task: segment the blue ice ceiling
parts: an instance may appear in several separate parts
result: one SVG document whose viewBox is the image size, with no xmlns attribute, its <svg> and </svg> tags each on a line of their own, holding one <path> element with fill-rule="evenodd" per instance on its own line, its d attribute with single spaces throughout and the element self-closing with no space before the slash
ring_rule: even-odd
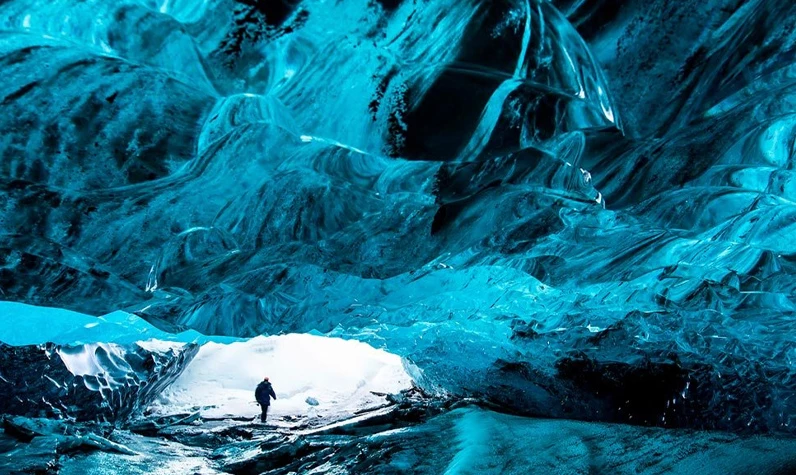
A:
<svg viewBox="0 0 796 475">
<path fill-rule="evenodd" d="M 408 358 L 425 387 L 480 398 L 512 413 L 665 426 L 793 432 L 796 422 L 796 31 L 796 3 L 764 0 L 669 1 L 413 0 L 181 0 L 145 1 L 11 0 L 0 4 L 0 292 L 1 299 L 103 315 L 120 309 L 137 314 L 162 331 L 239 337 L 309 331 L 365 341 Z"/>
</svg>

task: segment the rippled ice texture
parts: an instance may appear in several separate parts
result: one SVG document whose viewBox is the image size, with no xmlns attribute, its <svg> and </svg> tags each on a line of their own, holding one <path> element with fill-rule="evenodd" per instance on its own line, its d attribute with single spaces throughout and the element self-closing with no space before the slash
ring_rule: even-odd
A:
<svg viewBox="0 0 796 475">
<path fill-rule="evenodd" d="M 655 1 L 429 0 L 264 1 L 248 0 L 12 0 L 0 3 L 0 294 L 4 299 L 101 315 L 119 309 L 134 312 L 164 330 L 244 337 L 285 332 L 317 332 L 365 341 L 403 356 L 417 367 L 413 377 L 428 388 L 481 398 L 518 413 L 655 425 L 793 432 L 795 423 L 796 155 L 796 3 L 776 0 Z"/>
</svg>

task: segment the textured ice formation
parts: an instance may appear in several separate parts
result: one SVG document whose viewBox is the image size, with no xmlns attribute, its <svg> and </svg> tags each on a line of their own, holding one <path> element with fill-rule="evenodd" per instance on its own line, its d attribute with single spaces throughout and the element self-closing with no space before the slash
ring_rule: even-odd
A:
<svg viewBox="0 0 796 475">
<path fill-rule="evenodd" d="M 0 342 L 0 398 L 3 402 L 3 413 L 39 417 L 69 418 L 79 421 L 93 421 L 122 422 L 131 415 L 146 408 L 160 392 L 177 378 L 198 351 L 198 345 L 191 344 L 176 348 L 165 348 L 161 345 L 147 344 L 124 346 L 113 344 L 89 344 L 73 346 L 59 346 L 50 344 L 38 346 L 10 346 Z"/>
<path fill-rule="evenodd" d="M 67 0 L 10 0 L 0 4 L 0 157 L 0 279 L 3 299 L 103 315 L 121 309 L 136 313 L 160 329 L 239 337 L 314 332 L 364 341 L 407 358 L 414 366 L 413 377 L 427 388 L 477 397 L 518 413 L 649 425 L 794 432 L 795 423 L 796 216 L 794 166 L 796 127 L 796 3 L 758 0 L 615 2 L 600 0 L 401 1 Z"/>
<path fill-rule="evenodd" d="M 764 473 L 768 474 L 791 473 L 795 467 L 792 454 L 796 448 L 796 440 L 771 437 L 740 438 L 732 434 L 634 427 L 625 425 L 542 420 L 519 417 L 470 408 L 455 410 L 432 419 L 423 425 L 402 430 L 388 431 L 369 437 L 311 436 L 295 441 L 288 447 L 278 439 L 260 443 L 262 450 L 245 452 L 224 466 L 225 472 L 287 474 L 311 467 L 322 473 L 332 467 L 344 473 L 488 473 L 493 474 L 552 473 L 604 473 L 629 474 L 648 473 L 682 475 L 697 473 Z"/>
</svg>

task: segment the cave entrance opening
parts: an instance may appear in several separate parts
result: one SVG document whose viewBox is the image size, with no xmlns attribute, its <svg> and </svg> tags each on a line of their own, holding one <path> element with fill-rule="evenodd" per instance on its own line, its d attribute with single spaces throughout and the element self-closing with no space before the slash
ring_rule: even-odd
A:
<svg viewBox="0 0 796 475">
<path fill-rule="evenodd" d="M 278 336 L 260 337 L 229 343 L 210 342 L 203 344 L 197 355 L 183 373 L 152 405 L 152 410 L 164 412 L 199 410 L 205 419 L 238 417 L 249 419 L 258 416 L 261 410 L 254 402 L 254 389 L 264 376 L 269 377 L 278 399 L 272 402 L 269 412 L 269 424 L 292 423 L 306 418 L 329 422 L 347 418 L 366 410 L 385 404 L 384 393 L 396 393 L 411 386 L 411 379 L 404 369 L 400 357 L 360 342 L 306 334 L 288 334 Z"/>
<path fill-rule="evenodd" d="M 0 341 L 13 346 L 53 344 L 60 345 L 82 345 L 96 343 L 123 345 L 137 345 L 149 350 L 166 350 L 190 343 L 201 345 L 198 351 L 172 384 L 165 388 L 146 409 L 147 413 L 164 414 L 199 412 L 204 419 L 256 419 L 261 410 L 254 400 L 254 389 L 265 376 L 269 376 L 278 397 L 269 410 L 269 424 L 288 425 L 304 422 L 323 424 L 350 418 L 359 413 L 386 405 L 384 394 L 396 393 L 412 386 L 412 381 L 399 356 L 358 341 L 308 334 L 292 334 L 243 338 L 205 336 L 193 330 L 175 334 L 162 331 L 135 315 L 118 311 L 99 318 L 62 309 L 35 306 L 11 302 L 0 302 L 0 315 L 4 315 L 0 329 Z"/>
</svg>

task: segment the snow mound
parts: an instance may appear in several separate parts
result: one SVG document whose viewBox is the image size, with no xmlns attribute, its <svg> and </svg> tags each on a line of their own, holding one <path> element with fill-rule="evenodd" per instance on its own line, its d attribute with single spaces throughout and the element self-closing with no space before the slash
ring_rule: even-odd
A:
<svg viewBox="0 0 796 475">
<path fill-rule="evenodd" d="M 404 369 L 400 357 L 359 342 L 304 334 L 291 334 L 282 336 L 259 337 L 244 341 L 224 344 L 210 342 L 203 345 L 194 360 L 176 382 L 165 391 L 151 408 L 154 412 L 167 413 L 192 410 L 198 407 L 205 418 L 254 417 L 261 411 L 254 401 L 254 389 L 264 376 L 269 376 L 278 398 L 271 406 L 268 419 L 274 421 L 283 416 L 299 417 L 304 416 L 329 418 L 346 417 L 359 410 L 384 404 L 383 397 L 372 395 L 371 391 L 391 393 L 410 387 L 411 379 Z M 317 407 L 306 403 L 309 398 L 317 400 Z"/>
</svg>

